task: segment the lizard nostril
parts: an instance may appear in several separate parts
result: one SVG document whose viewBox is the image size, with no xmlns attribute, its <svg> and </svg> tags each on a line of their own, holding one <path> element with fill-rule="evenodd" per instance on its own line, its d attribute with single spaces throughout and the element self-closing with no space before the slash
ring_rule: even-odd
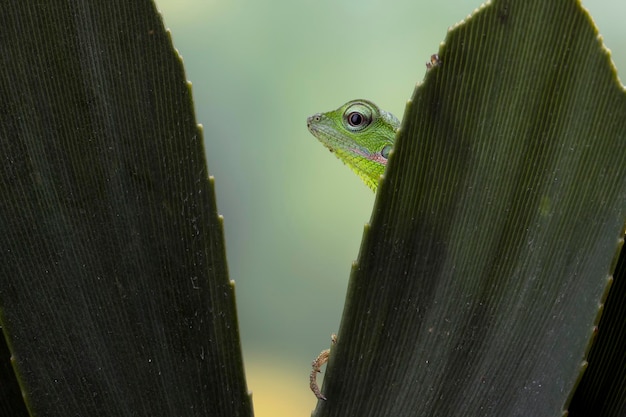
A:
<svg viewBox="0 0 626 417">
<path fill-rule="evenodd" d="M 315 122 L 320 122 L 321 118 L 321 115 L 319 114 L 314 114 L 316 115 L 309 116 L 307 119 L 307 126 L 309 127 Z"/>
</svg>

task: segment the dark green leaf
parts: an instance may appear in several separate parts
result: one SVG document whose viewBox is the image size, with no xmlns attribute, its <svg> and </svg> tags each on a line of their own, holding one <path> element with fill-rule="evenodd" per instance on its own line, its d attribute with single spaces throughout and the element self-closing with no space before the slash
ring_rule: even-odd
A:
<svg viewBox="0 0 626 417">
<path fill-rule="evenodd" d="M 191 96 L 181 62 L 151 1 L 50 1 L 22 0 L 3 5 L 0 65 L 0 138 L 1 172 L 0 239 L 3 258 L 0 274 L 1 323 L 29 409 L 35 415 L 84 416 L 160 415 L 167 416 L 251 416 L 252 410 L 244 379 L 233 290 L 227 276 L 221 219 L 216 212 L 213 186 L 208 177 L 201 134 L 194 117 Z"/>
<path fill-rule="evenodd" d="M 432 70 L 416 91 L 406 111 L 400 133 L 378 196 L 374 214 L 351 278 L 338 343 L 332 352 L 324 391 L 329 401 L 320 402 L 314 416 L 400 417 L 405 416 L 560 416 L 583 370 L 585 357 L 615 262 L 626 214 L 626 96 L 592 21 L 576 0 L 495 1 L 450 32 L 439 53 L 443 65 Z"/>
<path fill-rule="evenodd" d="M 614 280 L 607 298 L 597 332 L 597 338 L 594 342 L 588 358 L 589 364 L 576 391 L 569 408 L 571 417 L 600 417 L 611 416 L 617 417 L 626 415 L 626 302 L 626 251 L 623 247 L 614 275 Z"/>
</svg>

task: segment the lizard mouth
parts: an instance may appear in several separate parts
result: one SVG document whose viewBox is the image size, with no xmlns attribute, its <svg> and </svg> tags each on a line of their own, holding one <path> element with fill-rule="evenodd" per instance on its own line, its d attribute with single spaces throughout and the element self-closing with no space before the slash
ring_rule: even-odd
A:
<svg viewBox="0 0 626 417">
<path fill-rule="evenodd" d="M 327 128 L 323 125 L 312 123 L 317 120 L 318 115 L 317 114 L 307 118 L 307 128 L 331 153 L 335 153 L 337 148 L 342 149 L 360 156 L 363 158 L 379 162 L 375 156 L 365 148 L 356 144 L 353 140 L 340 134 L 336 134 L 337 132 Z"/>
<path fill-rule="evenodd" d="M 371 152 L 366 148 L 355 143 L 353 139 L 349 138 L 320 122 L 324 116 L 318 113 L 307 118 L 307 129 L 332 153 L 336 153 L 338 148 L 341 152 L 345 151 L 369 160 L 385 165 L 387 160 L 376 154 Z"/>
</svg>

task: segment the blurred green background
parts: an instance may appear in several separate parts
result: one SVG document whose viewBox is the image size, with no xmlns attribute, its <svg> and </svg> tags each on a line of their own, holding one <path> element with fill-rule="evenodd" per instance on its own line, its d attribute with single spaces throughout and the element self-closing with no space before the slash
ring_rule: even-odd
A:
<svg viewBox="0 0 626 417">
<path fill-rule="evenodd" d="M 339 326 L 350 268 L 357 256 L 364 225 L 370 217 L 375 194 L 312 137 L 306 129 L 306 116 L 335 108 L 352 98 L 369 98 L 401 119 L 407 99 L 425 74 L 425 62 L 436 53 L 449 28 L 469 15 L 481 2 L 460 1 L 306 0 L 157 0 L 157 4 L 182 58 L 193 89 L 197 119 L 204 127 L 209 172 L 215 177 L 219 212 L 224 215 L 227 252 L 231 279 L 236 281 L 236 294 L 248 386 L 252 390 L 256 417 L 308 415 L 317 402 L 307 387 L 311 360 L 330 343 L 330 336 Z M 618 68 L 626 68 L 625 1 L 589 0 L 583 3 L 590 11 Z"/>
</svg>

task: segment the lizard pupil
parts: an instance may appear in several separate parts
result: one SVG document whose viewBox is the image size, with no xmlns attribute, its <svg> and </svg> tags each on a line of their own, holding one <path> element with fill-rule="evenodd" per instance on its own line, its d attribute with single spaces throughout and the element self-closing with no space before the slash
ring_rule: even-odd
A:
<svg viewBox="0 0 626 417">
<path fill-rule="evenodd" d="M 359 126 L 363 123 L 364 119 L 362 115 L 361 114 L 357 112 L 353 112 L 348 116 L 348 120 L 351 126 L 355 126 L 355 127 Z"/>
</svg>

